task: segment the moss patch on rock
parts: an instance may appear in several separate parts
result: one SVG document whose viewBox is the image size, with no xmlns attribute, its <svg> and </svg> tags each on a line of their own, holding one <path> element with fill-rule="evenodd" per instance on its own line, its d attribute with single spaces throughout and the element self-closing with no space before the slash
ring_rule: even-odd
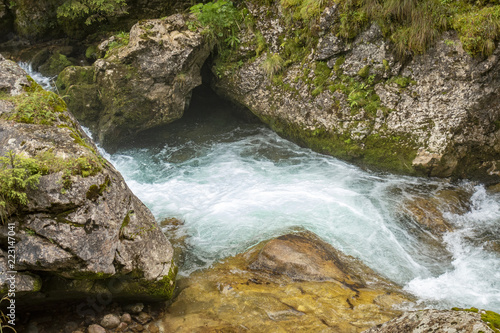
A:
<svg viewBox="0 0 500 333">
<path fill-rule="evenodd" d="M 382 135 L 377 133 L 368 135 L 366 138 L 359 140 L 354 140 L 347 134 L 341 134 L 321 128 L 314 130 L 307 129 L 295 124 L 291 124 L 282 120 L 264 116 L 260 116 L 260 119 L 280 135 L 297 143 L 300 145 L 308 147 L 316 151 L 330 155 L 364 166 L 378 170 L 388 171 L 397 173 L 406 174 L 421 175 L 418 171 L 413 168 L 412 162 L 417 153 L 412 139 L 410 136 L 402 134 L 400 136 Z"/>
</svg>

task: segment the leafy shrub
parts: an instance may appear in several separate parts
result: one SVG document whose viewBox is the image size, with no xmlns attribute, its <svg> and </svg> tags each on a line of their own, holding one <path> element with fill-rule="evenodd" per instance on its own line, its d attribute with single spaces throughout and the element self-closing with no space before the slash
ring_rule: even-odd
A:
<svg viewBox="0 0 500 333">
<path fill-rule="evenodd" d="M 198 22 L 190 22 L 192 28 L 199 26 L 206 28 L 205 32 L 209 34 L 210 39 L 215 42 L 220 52 L 225 47 L 237 47 L 240 41 L 237 37 L 239 30 L 238 21 L 242 21 L 242 16 L 238 10 L 236 9 L 231 1 L 223 0 L 219 0 L 215 2 L 209 2 L 205 4 L 201 3 L 191 7 L 190 11 L 196 18 Z"/>
<path fill-rule="evenodd" d="M 57 15 L 58 19 L 73 21 L 82 21 L 83 19 L 86 26 L 96 22 L 100 22 L 111 16 L 121 13 L 125 13 L 126 0 L 66 0 L 57 10 Z"/>
<path fill-rule="evenodd" d="M 4 156 L 0 156 L 0 218 L 3 222 L 11 210 L 20 205 L 25 205 L 28 203 L 26 191 L 29 188 L 36 188 L 41 174 L 40 169 L 35 160 L 15 155 L 11 150 Z"/>
</svg>

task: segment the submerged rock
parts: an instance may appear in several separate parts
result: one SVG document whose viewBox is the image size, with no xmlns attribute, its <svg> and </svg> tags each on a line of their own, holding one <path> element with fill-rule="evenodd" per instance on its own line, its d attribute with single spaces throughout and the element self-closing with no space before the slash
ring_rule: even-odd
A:
<svg viewBox="0 0 500 333">
<path fill-rule="evenodd" d="M 495 333 L 487 324 L 481 320 L 481 314 L 463 311 L 423 310 L 425 311 L 408 312 L 397 318 L 378 326 L 365 331 L 362 333 L 398 333 L 402 332 L 409 333 L 429 332 L 442 333 Z"/>
<path fill-rule="evenodd" d="M 45 91 L 33 81 L 14 63 L 0 57 L 0 82 L 8 84 L 1 87 L 3 94 L 0 100 L 0 175 L 2 182 L 0 189 L 0 216 L 3 222 L 0 226 L 0 241 L 2 252 L 0 263 L 3 270 L 15 270 L 17 285 L 16 303 L 32 306 L 56 300 L 79 299 L 91 294 L 108 294 L 112 297 L 164 299 L 172 295 L 176 269 L 172 261 L 173 249 L 158 227 L 152 214 L 129 190 L 122 177 L 97 151 L 94 145 L 67 110 L 64 102 L 54 93 Z M 7 260 L 8 246 L 15 246 L 16 262 L 12 265 Z M 3 294 L 9 287 L 3 274 L 0 286 Z"/>
<path fill-rule="evenodd" d="M 199 32 L 188 30 L 184 16 L 179 14 L 162 19 L 141 21 L 132 27 L 130 34 L 106 43 L 102 48 L 107 50 L 106 57 L 97 60 L 91 67 L 69 67 L 60 74 L 57 85 L 62 94 L 66 95 L 69 108 L 84 125 L 91 127 L 104 147 L 114 149 L 119 142 L 127 141 L 142 131 L 171 122 L 181 117 L 189 104 L 192 89 L 201 84 L 201 75 L 200 70 L 211 50 L 210 44 Z"/>
<path fill-rule="evenodd" d="M 301 331 L 318 332 L 322 331 L 357 332 L 399 315 L 400 312 L 392 309 L 392 305 L 408 301 L 411 299 L 398 287 L 376 274 L 357 260 L 343 254 L 310 233 L 300 233 L 285 235 L 257 245 L 246 252 L 225 260 L 208 269 L 194 273 L 179 282 L 181 292 L 169 308 L 162 322 L 163 330 L 168 332 L 219 331 L 281 332 Z"/>
</svg>

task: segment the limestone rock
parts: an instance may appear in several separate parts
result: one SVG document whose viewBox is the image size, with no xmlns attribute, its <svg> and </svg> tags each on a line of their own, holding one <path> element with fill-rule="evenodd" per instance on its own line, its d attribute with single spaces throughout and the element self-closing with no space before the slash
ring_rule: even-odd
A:
<svg viewBox="0 0 500 333">
<path fill-rule="evenodd" d="M 24 190 L 26 203 L 10 200 L 0 212 L 6 223 L 0 225 L 0 235 L 2 254 L 7 251 L 9 227 L 15 228 L 16 264 L 12 270 L 18 270 L 18 278 L 25 279 L 26 283 L 21 284 L 23 293 L 16 294 L 16 302 L 34 305 L 39 301 L 48 302 L 52 300 L 83 297 L 90 293 L 111 293 L 117 297 L 141 296 L 146 298 L 163 299 L 170 296 L 174 288 L 175 267 L 172 262 L 173 248 L 158 227 L 152 214 L 132 193 L 121 176 L 112 165 L 100 156 L 91 140 L 87 137 L 56 94 L 42 90 L 35 82 L 27 80 L 26 75 L 16 64 L 2 58 L 0 62 L 0 83 L 12 85 L 3 89 L 12 96 L 0 101 L 0 156 L 7 156 L 18 163 L 28 160 L 31 166 L 27 171 L 40 174 L 36 187 L 28 187 Z M 34 98 L 38 106 L 27 115 L 15 105 Z M 3 274 L 0 289 L 5 291 L 6 281 Z M 6 255 L 1 255 L 0 265 L 6 265 Z M 8 165 L 1 163 L 2 170 L 8 170 Z"/>
<path fill-rule="evenodd" d="M 397 318 L 378 326 L 365 331 L 363 333 L 398 333 L 402 332 L 413 333 L 424 332 L 447 333 L 493 333 L 494 331 L 485 323 L 481 320 L 481 314 L 462 311 L 453 311 L 425 310 L 424 311 L 408 312 Z"/>
<path fill-rule="evenodd" d="M 473 58 L 464 51 L 455 32 L 445 32 L 424 55 L 416 55 L 403 61 L 394 54 L 394 45 L 384 37 L 379 27 L 375 23 L 351 41 L 344 41 L 346 47 L 332 33 L 325 20 L 319 22 L 319 42 L 302 62 L 290 64 L 281 72 L 278 79 L 270 79 L 263 69 L 266 55 L 255 58 L 241 58 L 242 66 L 224 73 L 212 83 L 215 91 L 237 104 L 246 107 L 282 136 L 308 147 L 372 169 L 417 175 L 476 179 L 488 183 L 498 183 L 500 179 L 500 78 L 500 47 L 488 59 Z M 255 6 L 247 0 L 246 5 L 258 23 L 255 27 L 266 37 L 272 53 L 281 52 L 273 43 L 274 36 L 287 35 L 286 22 L 280 15 L 280 6 Z M 326 61 L 327 67 L 317 59 Z"/>
<path fill-rule="evenodd" d="M 128 140 L 142 131 L 174 121 L 182 116 L 189 103 L 192 89 L 201 84 L 200 70 L 211 50 L 211 46 L 199 32 L 189 30 L 186 25 L 186 18 L 179 14 L 162 19 L 140 21 L 131 28 L 128 45 L 108 50 L 108 56 L 95 62 L 91 68 L 81 69 L 69 68 L 62 72 L 57 84 L 62 93 L 69 96 L 69 107 L 78 119 L 94 130 L 103 146 L 112 150 L 120 141 Z M 89 74 L 79 76 L 72 74 L 85 72 Z M 93 117 L 85 116 L 88 112 L 93 113 Z"/>
<path fill-rule="evenodd" d="M 300 233 L 286 235 L 261 243 L 246 252 L 225 260 L 205 270 L 192 273 L 189 277 L 179 280 L 180 293 L 169 308 L 161 321 L 157 322 L 161 331 L 169 332 L 182 331 L 190 332 L 199 331 L 238 331 L 242 328 L 252 332 L 318 332 L 325 331 L 340 332 L 359 332 L 385 320 L 396 317 L 401 312 L 391 309 L 392 304 L 398 304 L 411 300 L 400 288 L 379 276 L 355 259 L 340 253 L 311 233 Z"/>
</svg>

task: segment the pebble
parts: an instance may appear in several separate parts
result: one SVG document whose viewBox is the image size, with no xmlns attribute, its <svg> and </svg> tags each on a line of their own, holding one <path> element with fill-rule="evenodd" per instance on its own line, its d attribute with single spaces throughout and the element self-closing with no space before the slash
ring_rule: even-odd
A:
<svg viewBox="0 0 500 333">
<path fill-rule="evenodd" d="M 124 322 L 121 322 L 116 329 L 116 332 L 121 332 L 126 330 L 128 326 L 128 324 Z"/>
<path fill-rule="evenodd" d="M 144 312 L 140 312 L 139 315 L 133 317 L 137 320 L 135 321 L 139 322 L 141 324 L 145 324 L 151 321 L 151 319 L 152 319 L 150 315 Z"/>
<path fill-rule="evenodd" d="M 129 312 L 133 314 L 137 314 L 141 312 L 144 308 L 144 304 L 142 303 L 135 303 L 137 304 L 132 304 L 125 307 L 125 311 Z"/>
<path fill-rule="evenodd" d="M 106 333 L 106 331 L 102 326 L 95 324 L 88 326 L 88 333 Z"/>
<path fill-rule="evenodd" d="M 106 314 L 101 321 L 101 326 L 108 329 L 112 329 L 117 327 L 120 323 L 120 318 L 117 316 L 113 314 Z"/>
<path fill-rule="evenodd" d="M 153 323 L 151 323 L 147 326 L 147 330 L 151 333 L 159 333 L 159 329 L 157 325 Z"/>
<path fill-rule="evenodd" d="M 121 317 L 121 321 L 125 323 L 130 324 L 132 321 L 131 315 L 128 313 L 124 313 Z"/>
</svg>

